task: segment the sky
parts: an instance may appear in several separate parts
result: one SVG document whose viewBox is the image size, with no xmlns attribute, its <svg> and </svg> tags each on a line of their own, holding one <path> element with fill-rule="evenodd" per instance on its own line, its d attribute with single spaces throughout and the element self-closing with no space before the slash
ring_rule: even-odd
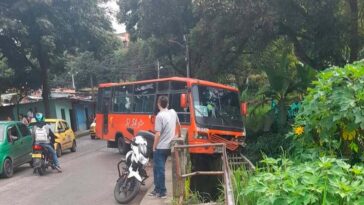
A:
<svg viewBox="0 0 364 205">
<path fill-rule="evenodd" d="M 107 14 L 108 13 L 112 23 L 112 25 L 115 31 L 113 32 L 117 33 L 120 33 L 125 32 L 125 25 L 121 24 L 118 23 L 115 16 L 119 10 L 119 8 L 116 2 L 116 0 L 110 0 L 103 4 L 101 4 L 101 7 L 105 8 L 107 10 Z"/>
</svg>

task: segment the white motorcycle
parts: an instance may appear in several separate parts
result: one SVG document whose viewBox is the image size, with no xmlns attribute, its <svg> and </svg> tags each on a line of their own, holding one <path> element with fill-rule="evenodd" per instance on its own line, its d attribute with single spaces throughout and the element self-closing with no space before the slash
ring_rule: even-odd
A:
<svg viewBox="0 0 364 205">
<path fill-rule="evenodd" d="M 149 160 L 148 155 L 148 144 L 146 139 L 138 133 L 137 136 L 135 136 L 130 145 L 131 149 L 126 155 L 125 159 L 121 159 L 121 160 L 117 165 L 118 170 L 119 174 L 119 177 L 115 186 L 114 191 L 114 196 L 117 202 L 122 204 L 126 204 L 135 198 L 139 191 L 141 185 L 145 185 L 144 181 L 148 178 L 145 168 Z M 127 166 L 122 167 L 122 173 L 119 166 L 123 163 Z M 133 133 L 132 129 L 127 131 Z"/>
</svg>

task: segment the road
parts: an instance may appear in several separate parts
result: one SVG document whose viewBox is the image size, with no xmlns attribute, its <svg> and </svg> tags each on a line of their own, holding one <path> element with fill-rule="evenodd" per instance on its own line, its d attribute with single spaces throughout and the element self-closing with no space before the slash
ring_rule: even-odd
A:
<svg viewBox="0 0 364 205">
<path fill-rule="evenodd" d="M 23 204 L 32 205 L 82 205 L 119 204 L 114 200 L 113 191 L 118 175 L 116 166 L 121 156 L 115 149 L 106 148 L 106 142 L 99 140 L 91 140 L 89 136 L 85 136 L 77 140 L 78 145 L 77 152 L 73 153 L 66 151 L 60 159 L 60 161 L 63 172 L 59 173 L 54 170 L 49 170 L 45 176 L 33 175 L 33 169 L 27 164 L 16 169 L 13 177 L 8 179 L 0 178 L 0 204 L 13 205 L 25 205 Z M 130 204 L 139 204 L 152 182 L 151 178 L 146 181 L 146 186 L 142 186 L 140 193 Z M 149 176 L 151 173 L 151 167 L 147 169 Z"/>
</svg>

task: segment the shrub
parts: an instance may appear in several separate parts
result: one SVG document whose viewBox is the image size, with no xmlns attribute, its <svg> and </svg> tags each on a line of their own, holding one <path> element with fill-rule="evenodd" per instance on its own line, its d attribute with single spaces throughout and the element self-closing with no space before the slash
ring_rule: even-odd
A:
<svg viewBox="0 0 364 205">
<path fill-rule="evenodd" d="M 270 158 L 266 158 L 261 162 L 265 165 L 252 173 L 247 172 L 243 168 L 234 172 L 234 188 L 236 200 L 236 204 L 242 204 L 247 205 L 252 204 L 275 204 L 279 205 L 290 204 L 336 204 L 340 205 L 349 204 L 364 204 L 364 167 L 356 165 L 352 167 L 342 160 L 322 157 L 318 160 L 297 164 L 290 160 L 283 158 L 276 159 Z"/>
<path fill-rule="evenodd" d="M 353 64 L 346 65 L 344 68 L 334 67 L 330 68 L 325 71 L 318 74 L 317 80 L 313 82 L 314 87 L 307 90 L 308 94 L 304 99 L 302 106 L 296 118 L 293 135 L 296 140 L 297 147 L 303 145 L 304 149 L 316 147 L 322 151 L 322 154 L 349 158 L 364 152 L 364 60 Z"/>
<path fill-rule="evenodd" d="M 282 150 L 287 150 L 289 147 L 291 143 L 291 139 L 286 139 L 284 135 L 283 134 L 275 133 L 264 133 L 260 135 L 255 137 L 248 136 L 246 141 L 247 145 L 244 149 L 243 153 L 251 162 L 255 164 L 259 162 L 259 161 L 263 159 L 263 155 L 266 155 L 273 158 L 278 157 L 282 154 Z"/>
</svg>

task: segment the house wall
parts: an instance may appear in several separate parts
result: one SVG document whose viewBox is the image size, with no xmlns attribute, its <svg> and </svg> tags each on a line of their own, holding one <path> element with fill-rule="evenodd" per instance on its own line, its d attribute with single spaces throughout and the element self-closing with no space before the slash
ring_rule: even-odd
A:
<svg viewBox="0 0 364 205">
<path fill-rule="evenodd" d="M 93 102 L 73 100 L 69 99 L 50 99 L 50 116 L 47 118 L 52 118 L 65 119 L 72 128 L 76 131 L 80 131 L 87 130 L 92 122 L 95 113 L 94 106 Z M 40 112 L 44 113 L 44 106 L 43 102 L 33 102 L 35 103 L 20 104 L 18 105 L 19 113 L 26 115 L 30 108 L 33 110 L 33 113 Z M 18 120 L 17 115 L 17 105 L 12 105 L 10 106 L 6 106 L 0 107 L 0 120 L 5 120 L 9 116 L 14 120 Z M 64 115 L 61 114 L 63 109 Z"/>
<path fill-rule="evenodd" d="M 71 125 L 71 121 L 70 110 L 72 110 L 72 104 L 70 100 L 65 100 L 61 99 L 63 100 L 52 100 L 51 105 L 54 109 L 55 114 L 54 117 L 58 119 L 63 119 L 68 122 L 69 125 Z M 63 110 L 63 115 L 62 113 Z"/>
<path fill-rule="evenodd" d="M 12 119 L 14 119 L 18 120 L 17 118 L 18 108 L 19 110 L 19 114 L 22 114 L 27 115 L 27 111 L 28 113 L 29 109 L 33 109 L 32 110 L 34 114 L 38 112 L 44 113 L 44 106 L 43 102 L 33 102 L 35 103 L 30 103 L 24 104 L 14 105 L 13 110 L 12 109 L 14 117 L 17 117 Z M 51 116 L 54 116 L 54 110 L 51 109 Z M 52 108 L 52 106 L 49 107 Z"/>
<path fill-rule="evenodd" d="M 47 116 L 47 118 L 53 118 L 64 119 L 65 120 L 69 123 L 71 123 L 70 116 L 70 111 L 72 108 L 72 104 L 70 100 L 66 99 L 52 99 L 49 104 L 50 108 L 50 116 Z M 43 102 L 33 102 L 35 103 L 19 104 L 19 114 L 24 114 L 26 115 L 30 108 L 33 110 L 34 114 L 38 112 L 44 113 L 44 106 Z M 17 107 L 16 104 L 13 108 L 13 115 L 17 117 Z M 64 111 L 64 118 L 63 118 L 62 113 L 62 108 Z"/>
<path fill-rule="evenodd" d="M 75 114 L 75 118 L 77 127 L 76 129 L 79 131 L 87 130 L 92 122 L 91 121 L 91 116 L 94 116 L 94 108 L 93 103 L 89 102 L 83 102 L 79 101 L 73 103 L 73 109 Z"/>
</svg>

